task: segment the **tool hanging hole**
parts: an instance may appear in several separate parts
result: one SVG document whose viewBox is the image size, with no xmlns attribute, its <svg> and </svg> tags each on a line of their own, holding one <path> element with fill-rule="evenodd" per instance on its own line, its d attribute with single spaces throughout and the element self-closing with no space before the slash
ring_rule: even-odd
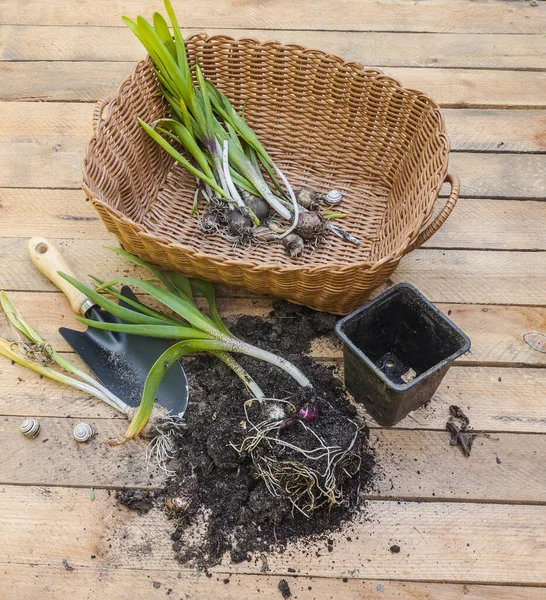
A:
<svg viewBox="0 0 546 600">
<path fill-rule="evenodd" d="M 43 243 L 39 243 L 36 247 L 37 252 L 40 254 L 45 254 L 49 249 L 48 245 L 42 242 Z"/>
</svg>

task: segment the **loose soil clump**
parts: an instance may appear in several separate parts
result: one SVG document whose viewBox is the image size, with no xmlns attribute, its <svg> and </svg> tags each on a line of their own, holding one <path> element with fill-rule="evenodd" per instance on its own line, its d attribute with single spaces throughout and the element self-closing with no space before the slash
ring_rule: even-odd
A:
<svg viewBox="0 0 546 600">
<path fill-rule="evenodd" d="M 373 483 L 374 455 L 368 445 L 368 430 L 332 367 L 319 363 L 304 355 L 315 339 L 330 335 L 330 344 L 335 343 L 333 333 L 336 317 L 277 301 L 267 318 L 244 316 L 228 324 L 235 335 L 286 358 L 298 366 L 313 383 L 312 393 L 300 387 L 284 372 L 273 366 L 243 357 L 237 357 L 243 367 L 249 371 L 268 397 L 284 401 L 245 402 L 251 398 L 239 379 L 222 363 L 212 356 L 202 355 L 184 361 L 190 392 L 189 404 L 184 419 L 184 428 L 177 436 L 178 453 L 175 473 L 158 499 L 172 519 L 175 530 L 172 537 L 177 558 L 184 563 L 191 561 L 205 568 L 218 563 L 227 551 L 234 563 L 250 559 L 251 555 L 276 549 L 282 551 L 290 540 L 321 536 L 339 527 L 361 509 L 360 493 L 369 490 Z M 253 426 L 270 418 L 272 411 L 283 424 L 269 436 L 282 440 L 282 444 L 266 442 L 250 453 L 244 441 L 253 435 Z M 285 476 L 284 466 L 295 462 L 314 473 L 325 474 L 330 468 L 335 484 L 335 494 L 327 477 Z M 303 407 L 305 416 L 310 405 L 318 412 L 317 420 L 304 420 L 298 413 Z M 348 452 L 328 450 L 313 454 L 320 438 L 327 449 L 340 448 Z M 128 505 L 132 504 L 126 494 L 119 500 Z M 303 448 L 308 454 L 297 453 L 293 447 Z M 292 501 L 283 490 L 292 491 Z M 256 470 L 265 466 L 260 475 Z"/>
</svg>

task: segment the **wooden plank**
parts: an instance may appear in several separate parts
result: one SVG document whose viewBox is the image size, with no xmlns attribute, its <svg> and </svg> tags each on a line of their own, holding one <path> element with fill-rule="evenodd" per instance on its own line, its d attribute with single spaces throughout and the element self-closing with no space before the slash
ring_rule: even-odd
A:
<svg viewBox="0 0 546 600">
<path fill-rule="evenodd" d="M 189 27 L 205 27 L 279 29 L 409 31 L 428 31 L 471 33 L 543 33 L 546 29 L 546 14 L 541 5 L 536 7 L 513 0 L 504 0 L 501 4 L 481 1 L 470 4 L 464 0 L 452 0 L 447 4 L 441 0 L 421 0 L 418 10 L 403 0 L 380 2 L 373 0 L 345 0 L 341 6 L 331 0 L 302 0 L 295 4 L 289 0 L 274 0 L 266 4 L 247 2 L 231 2 L 227 0 L 202 0 L 197 11 L 184 10 L 184 4 L 179 0 L 173 3 L 185 25 Z M 68 0 L 45 4 L 39 0 L 27 0 L 23 5 L 17 0 L 4 0 L 0 24 L 64 25 L 94 25 L 119 26 L 121 15 L 135 16 L 140 13 L 148 18 L 158 6 L 156 0 L 88 0 L 74 5 Z"/>
<path fill-rule="evenodd" d="M 212 578 L 187 570 L 159 571 L 119 568 L 102 569 L 80 568 L 70 572 L 62 566 L 7 564 L 0 566 L 0 575 L 4 584 L 4 600 L 20 600 L 39 596 L 41 600 L 57 600 L 64 597 L 73 600 L 88 600 L 90 591 L 99 590 L 103 597 L 119 600 L 147 600 L 164 597 L 167 593 L 175 598 L 184 598 L 188 600 L 231 600 L 235 597 L 239 600 L 278 600 L 280 596 L 278 588 L 279 576 L 257 575 L 230 575 L 226 584 L 218 571 Z M 367 580 L 340 578 L 317 578 L 291 575 L 285 577 L 293 598 L 300 600 L 313 600 L 339 597 L 341 589 L 344 600 L 360 600 L 381 594 L 381 600 L 405 600 L 426 599 L 459 600 L 463 597 L 470 600 L 543 600 L 544 589 L 534 587 L 526 587 L 406 582 L 386 580 Z"/>
<path fill-rule="evenodd" d="M 478 303 L 540 305 L 546 305 L 546 262 L 541 252 L 500 252 L 454 250 L 420 249 L 407 255 L 390 278 L 392 282 L 410 281 L 416 286 L 433 302 Z M 0 289 L 28 291 L 51 291 L 55 289 L 35 268 L 28 259 L 26 238 L 0 238 Z M 95 267 L 93 274 L 105 279 L 111 279 L 128 269 L 130 273 L 135 272 L 128 262 L 103 247 L 103 241 L 87 240 L 54 240 L 62 249 L 78 274 L 88 273 L 91 265 L 101 265 L 100 270 Z M 48 234 L 40 225 L 36 224 L 32 235 Z"/>
<path fill-rule="evenodd" d="M 510 152 L 546 152 L 546 110 L 454 109 L 443 109 L 452 149 L 456 151 L 492 151 L 497 153 Z M 51 147 L 51 158 L 57 160 L 67 144 L 74 148 L 80 148 L 81 156 L 84 154 L 85 146 L 92 134 L 92 123 L 93 103 L 43 103 L 12 102 L 3 104 L 2 109 L 3 118 L 0 124 L 0 143 L 38 144 L 42 149 L 57 144 L 56 148 Z"/>
<path fill-rule="evenodd" d="M 438 308 L 448 315 L 472 339 L 472 347 L 469 353 L 458 359 L 458 364 L 472 366 L 482 365 L 499 366 L 546 366 L 546 354 L 533 349 L 522 339 L 526 333 L 545 331 L 546 319 L 546 308 L 533 307 L 448 304 L 438 303 Z M 45 338 L 59 351 L 68 351 L 69 347 L 60 336 L 57 330 L 60 325 L 81 329 L 86 328 L 73 320 L 72 313 L 67 301 L 61 293 L 31 294 L 18 292 L 8 294 L 29 323 L 33 324 Z M 219 309 L 224 316 L 243 314 L 266 316 L 271 309 L 271 299 L 254 299 L 251 304 L 248 299 L 221 299 L 219 303 Z M 310 354 L 317 359 L 339 360 L 342 355 L 340 343 L 319 339 L 314 342 Z M 0 334 L 4 337 L 13 337 L 11 332 L 4 320 L 0 320 Z"/>
<path fill-rule="evenodd" d="M 545 304 L 546 285 L 544 281 L 546 266 L 543 254 L 532 252 L 520 253 L 514 252 L 448 251 L 423 249 L 409 254 L 403 259 L 399 267 L 390 278 L 393 282 L 413 281 L 422 292 L 434 302 L 443 302 L 513 304 Z"/>
<path fill-rule="evenodd" d="M 546 225 L 546 203 L 531 201 L 468 199 L 459 199 L 455 209 L 443 226 L 424 246 L 429 248 L 508 250 L 546 250 L 546 237 L 543 230 Z M 0 237 L 30 237 L 37 232 L 35 223 L 39 222 L 41 230 L 50 237 L 60 239 L 102 240 L 112 242 L 116 239 L 107 230 L 83 192 L 76 190 L 65 190 L 0 188 L 0 201 L 2 218 L 0 222 Z M 44 206 L 48 207 L 47 213 L 42 210 Z M 439 200 L 438 210 L 443 204 Z"/>
<path fill-rule="evenodd" d="M 546 383 L 546 373 L 544 369 L 523 368 L 469 367 L 454 366 L 448 373 L 430 403 L 416 411 L 395 426 L 402 429 L 427 429 L 444 430 L 450 404 L 460 405 L 470 417 L 473 426 L 477 431 L 546 433 L 546 421 L 543 404 L 543 390 Z M 30 415 L 36 417 L 71 417 L 81 419 L 124 418 L 103 403 L 82 393 L 31 373 L 18 365 L 12 365 L 4 360 L 0 360 L 0 415 L 23 417 Z M 342 364 L 337 359 L 334 363 L 342 376 Z M 79 363 L 77 355 L 69 353 L 70 360 Z M 369 419 L 368 425 L 373 428 L 378 427 L 373 419 Z"/>
<path fill-rule="evenodd" d="M 539 434 L 525 434 L 495 433 L 495 439 L 480 437 L 474 443 L 471 457 L 467 461 L 459 449 L 449 444 L 450 435 L 446 432 L 395 429 L 389 430 L 374 429 L 371 433 L 370 444 L 375 450 L 379 473 L 375 488 L 366 492 L 366 497 L 449 500 L 531 503 L 546 502 L 546 488 L 543 475 L 546 468 L 546 436 Z M 73 439 L 72 430 L 79 420 L 71 418 L 40 418 L 41 431 L 39 437 L 33 440 L 26 440 L 19 431 L 21 417 L 3 417 L 0 421 L 0 432 L 5 447 L 0 484 L 35 485 L 57 485 L 83 487 L 158 487 L 164 482 L 157 469 L 147 469 L 144 440 L 120 446 L 111 446 L 104 442 L 114 439 L 119 440 L 125 429 L 125 423 L 117 419 L 92 420 L 99 434 L 90 443 L 80 444 Z M 511 485 L 505 485 L 508 477 Z"/>
<path fill-rule="evenodd" d="M 397 424 L 397 428 L 424 428 L 444 429 L 449 413 L 449 405 L 460 405 L 468 415 L 475 430 L 479 431 L 546 432 L 546 418 L 544 414 L 543 398 L 546 381 L 546 373 L 544 369 L 518 368 L 472 367 L 455 366 L 449 370 L 430 403 L 414 412 Z"/>
<path fill-rule="evenodd" d="M 331 535 L 333 550 L 328 553 L 325 539 L 310 541 L 302 546 L 291 544 L 284 553 L 268 554 L 269 575 L 287 575 L 288 567 L 296 569 L 302 575 L 375 579 L 398 579 L 414 581 L 515 584 L 524 585 L 544 585 L 546 570 L 546 512 L 542 506 L 462 503 L 433 503 L 370 501 L 361 517 Z M 116 506 L 105 490 L 96 490 L 96 500 L 90 503 L 87 489 L 45 488 L 6 486 L 0 489 L 0 522 L 3 533 L 3 542 L 0 548 L 0 563 L 62 566 L 64 560 L 77 571 L 83 567 L 102 568 L 109 567 L 179 572 L 180 566 L 173 560 L 169 532 L 173 528 L 159 509 L 140 516 Z M 251 562 L 220 567 L 216 572 L 258 573 L 263 563 L 257 559 Z M 403 550 L 394 558 L 389 549 L 396 542 Z M 35 544 L 39 532 L 41 543 Z M 14 519 L 14 505 L 18 515 Z"/>
<path fill-rule="evenodd" d="M 457 364 L 469 366 L 479 365 L 500 366 L 546 366 L 546 354 L 531 348 L 525 341 L 523 336 L 530 332 L 546 332 L 546 308 L 515 306 L 494 306 L 459 304 L 437 304 L 438 308 L 443 312 L 469 336 L 472 342 L 471 350 L 457 360 Z M 341 359 L 341 350 L 334 345 L 319 341 L 314 343 L 311 355 L 323 359 Z"/>
<path fill-rule="evenodd" d="M 108 441 L 120 441 L 129 422 L 124 419 L 110 418 L 98 420 L 94 419 L 86 421 L 96 428 L 97 436 L 88 443 L 79 443 L 72 437 L 73 429 L 81 420 L 73 418 L 40 418 L 40 432 L 37 438 L 30 440 L 23 437 L 19 430 L 22 419 L 18 417 L 3 417 L 0 421 L 0 433 L 5 444 L 3 455 L 3 466 L 0 480 L 1 484 L 43 485 L 61 485 L 81 487 L 159 487 L 164 481 L 164 474 L 152 461 L 148 466 L 146 458 L 147 440 L 141 439 L 119 446 L 109 445 Z"/>
<path fill-rule="evenodd" d="M 0 237 L 32 237 L 37 231 L 36 223 L 40 223 L 40 228 L 47 236 L 59 239 L 88 239 L 103 240 L 103 243 L 115 241 L 115 237 L 109 233 L 83 192 L 78 190 L 5 189 L 0 189 L 0 209 L 2 217 L 0 221 Z M 526 203 L 517 202 L 518 206 Z M 43 210 L 47 205 L 47 211 Z"/>
<path fill-rule="evenodd" d="M 546 112 L 539 110 L 529 110 L 521 109 L 517 110 L 455 109 L 444 109 L 443 113 L 446 120 L 446 126 L 452 150 L 459 151 L 463 150 L 505 152 L 544 152 L 546 148 Z"/>
<path fill-rule="evenodd" d="M 450 216 L 442 227 L 424 246 L 431 248 L 446 248 L 504 250 L 546 250 L 546 203 L 541 201 L 522 201 L 475 199 L 467 199 L 461 198 Z"/>
<path fill-rule="evenodd" d="M 183 29 L 184 37 L 204 31 L 210 35 L 227 35 L 237 38 L 251 38 L 263 41 L 275 40 L 287 44 L 296 44 L 334 54 L 348 61 L 356 61 L 366 65 L 443 68 L 525 69 L 544 69 L 545 49 L 540 35 L 465 34 L 372 32 L 295 31 L 285 30 L 237 29 L 227 30 L 222 25 L 219 29 Z M 126 27 L 62 26 L 7 26 L 0 26 L 0 61 L 139 61 L 143 54 L 142 45 Z"/>
<path fill-rule="evenodd" d="M 504 149 L 544 151 L 546 120 L 544 112 L 523 111 L 524 117 L 520 118 L 518 111 L 466 111 L 446 111 L 449 126 L 453 125 L 453 144 L 458 149 L 494 150 L 504 140 L 500 154 L 461 152 L 453 153 L 450 158 L 450 170 L 459 176 L 462 182 L 461 195 L 468 197 L 542 198 L 544 194 L 546 163 L 544 154 L 521 155 L 508 153 Z M 43 103 L 17 103 L 3 103 L 6 118 L 0 128 L 0 160 L 3 166 L 0 176 L 0 187 L 55 188 L 81 188 L 81 166 L 86 144 L 91 135 L 92 104 L 84 104 L 80 106 L 67 103 L 55 103 L 51 106 Z M 502 135 L 504 126 L 506 135 Z"/>
<path fill-rule="evenodd" d="M 461 184 L 460 197 L 495 198 L 544 199 L 546 180 L 546 156 L 542 154 L 498 154 L 457 152 L 450 155 L 449 160 L 449 172 L 459 177 Z M 446 185 L 445 194 L 449 190 Z"/>
<path fill-rule="evenodd" d="M 407 68 L 385 67 L 385 73 L 400 81 L 405 87 L 419 90 L 429 95 L 442 106 L 459 108 L 516 107 L 538 108 L 545 106 L 546 72 L 532 71 Z M 4 84 L 0 93 L 0 100 L 35 101 L 39 100 L 56 101 L 95 101 L 103 96 L 115 93 L 120 84 L 132 72 L 134 62 L 53 62 L 49 61 L 27 62 L 2 62 Z"/>
<path fill-rule="evenodd" d="M 1 356 L 0 361 L 0 415 L 8 415 L 20 417 L 71 417 L 83 420 L 92 419 L 121 419 L 125 423 L 124 417 L 102 402 L 84 393 L 46 378 L 41 379 L 38 375 L 18 365 L 13 365 Z M 67 356 L 71 361 L 83 367 L 77 355 L 72 353 Z"/>
<path fill-rule="evenodd" d="M 544 455 L 545 435 L 495 434 L 494 438 L 478 437 L 474 442 L 471 456 L 465 459 L 460 449 L 449 444 L 450 435 L 446 432 L 386 430 L 374 429 L 371 433 L 370 443 L 376 452 L 378 466 L 384 475 L 377 484 L 377 489 L 366 493 L 372 499 L 376 494 L 382 497 L 451 500 L 461 499 L 465 501 L 544 502 L 546 498 L 546 486 L 544 480 L 546 461 Z"/>
<path fill-rule="evenodd" d="M 542 199 L 544 195 L 546 164 L 546 154 L 498 154 L 452 153 L 450 157 L 450 172 L 459 177 L 461 181 L 461 197 L 531 199 Z M 79 189 L 81 185 L 81 163 L 84 152 L 58 141 L 44 145 L 13 142 L 0 143 L 0 159 L 4 167 L 0 173 L 0 187 L 31 188 L 60 188 Z"/>
</svg>

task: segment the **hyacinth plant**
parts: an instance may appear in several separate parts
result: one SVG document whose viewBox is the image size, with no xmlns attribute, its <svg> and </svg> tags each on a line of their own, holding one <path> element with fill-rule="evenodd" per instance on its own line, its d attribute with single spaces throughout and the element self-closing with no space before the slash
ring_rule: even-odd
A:
<svg viewBox="0 0 546 600">
<path fill-rule="evenodd" d="M 0 304 L 9 322 L 18 333 L 25 337 L 15 341 L 9 341 L 0 337 L 0 354 L 13 361 L 41 375 L 63 384 L 68 385 L 99 399 L 129 418 L 134 416 L 135 410 L 111 392 L 94 378 L 71 362 L 61 354 L 55 351 L 48 342 L 43 339 L 38 332 L 29 325 L 15 306 L 4 292 L 0 292 Z"/>
<path fill-rule="evenodd" d="M 188 171 L 212 189 L 219 197 L 248 215 L 249 211 L 239 191 L 245 191 L 261 197 L 284 219 L 298 218 L 298 207 L 294 193 L 284 174 L 275 163 L 243 116 L 236 111 L 226 96 L 211 81 L 206 80 L 198 63 L 195 64 L 195 84 L 187 57 L 185 45 L 175 13 L 169 0 L 165 0 L 165 6 L 172 28 L 172 34 L 164 17 L 155 11 L 152 24 L 139 15 L 135 21 L 123 16 L 124 22 L 141 42 L 154 62 L 154 71 L 161 85 L 161 91 L 171 107 L 172 118 L 161 119 L 150 125 L 138 119 L 145 131 Z M 192 160 L 187 160 L 162 134 L 182 147 L 190 154 Z M 273 192 L 262 174 L 260 164 L 274 183 L 278 193 Z M 278 182 L 279 178 L 285 184 L 287 199 Z M 255 215 L 251 215 L 255 224 L 259 225 L 259 221 Z"/>
<path fill-rule="evenodd" d="M 207 352 L 216 356 L 234 371 L 255 398 L 263 398 L 264 394 L 249 374 L 236 362 L 231 353 L 247 355 L 267 362 L 284 370 L 302 386 L 311 388 L 311 382 L 297 367 L 285 359 L 241 340 L 234 336 L 224 324 L 217 309 L 213 284 L 188 278 L 179 273 L 161 271 L 145 261 L 119 248 L 110 249 L 132 262 L 149 270 L 157 283 L 130 277 L 120 277 L 106 282 L 93 277 L 98 285 L 96 289 L 92 289 L 69 275 L 61 273 L 64 278 L 102 308 L 126 322 L 122 323 L 99 322 L 83 317 L 75 318 L 90 327 L 112 331 L 176 341 L 157 360 L 152 367 L 146 381 L 140 406 L 126 433 L 126 441 L 139 434 L 147 424 L 153 409 L 157 390 L 168 369 L 183 356 L 199 352 Z M 132 302 L 132 309 L 123 308 L 106 296 L 121 297 L 115 286 L 119 284 L 130 285 L 155 299 L 167 310 L 174 314 L 174 318 L 164 312 L 150 308 L 138 302 Z M 210 317 L 200 311 L 195 301 L 194 290 L 202 294 L 208 300 Z"/>
<path fill-rule="evenodd" d="M 342 472 L 348 477 L 357 472 L 360 465 L 359 455 L 354 449 L 360 430 L 355 426 L 355 434 L 347 447 L 330 445 L 310 427 L 317 417 L 315 404 L 306 404 L 298 411 L 289 399 L 266 398 L 259 386 L 231 354 L 243 354 L 264 361 L 284 370 L 306 391 L 309 398 L 313 398 L 313 388 L 308 378 L 294 365 L 283 358 L 239 339 L 229 331 L 218 312 L 213 284 L 199 280 L 188 278 L 177 272 L 163 272 L 145 261 L 119 248 L 109 248 L 121 256 L 150 271 L 155 281 L 126 277 L 105 281 L 93 277 L 98 287 L 92 289 L 71 277 L 61 273 L 64 278 L 104 309 L 123 319 L 125 323 L 99 322 L 77 316 L 80 322 L 94 328 L 173 340 L 173 344 L 160 356 L 152 367 L 146 381 L 140 406 L 126 433 L 126 442 L 143 430 L 154 410 L 157 390 L 168 369 L 179 359 L 190 354 L 204 352 L 214 355 L 232 369 L 245 385 L 252 397 L 243 404 L 249 432 L 239 445 L 230 445 L 239 454 L 250 457 L 257 476 L 263 479 L 269 492 L 275 496 L 288 498 L 296 510 L 307 516 L 314 510 L 324 505 L 331 506 L 345 501 L 336 478 Z M 117 285 L 129 285 L 150 296 L 163 306 L 163 310 L 153 309 L 138 302 L 130 302 L 132 309 L 123 308 L 108 298 L 110 296 L 127 301 L 116 288 Z M 312 446 L 299 446 L 283 439 L 281 433 L 285 428 L 294 426 L 311 436 Z M 200 311 L 193 293 L 199 292 L 209 303 L 209 316 Z M 167 450 L 162 449 L 161 455 L 164 460 L 175 454 L 171 444 Z M 256 423 L 249 413 L 251 406 L 261 417 Z M 278 457 L 285 451 L 294 453 L 291 459 L 283 460 Z"/>
<path fill-rule="evenodd" d="M 139 118 L 140 125 L 171 157 L 196 178 L 198 185 L 194 198 L 193 214 L 197 214 L 200 194 L 206 202 L 206 209 L 200 220 L 201 229 L 207 234 L 217 233 L 235 243 L 267 243 L 281 240 L 288 254 L 294 257 L 302 254 L 305 245 L 315 248 L 328 232 L 358 246 L 359 240 L 332 223 L 333 219 L 343 218 L 345 214 L 335 211 L 319 212 L 322 195 L 305 187 L 295 193 L 286 177 L 247 122 L 243 112 L 237 112 L 225 94 L 205 77 L 197 61 L 192 69 L 189 64 L 183 37 L 170 0 L 164 0 L 172 31 L 163 16 L 155 12 L 152 24 L 141 16 L 133 20 L 123 16 L 124 22 L 141 42 L 154 63 L 154 72 L 160 84 L 160 92 L 170 106 L 170 116 L 148 123 Z"/>
</svg>

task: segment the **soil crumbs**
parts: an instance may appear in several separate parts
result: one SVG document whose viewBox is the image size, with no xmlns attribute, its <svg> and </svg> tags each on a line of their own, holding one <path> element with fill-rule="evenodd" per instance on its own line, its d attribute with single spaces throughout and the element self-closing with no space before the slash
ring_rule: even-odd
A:
<svg viewBox="0 0 546 600">
<path fill-rule="evenodd" d="M 203 354 L 184 361 L 190 392 L 189 404 L 184 418 L 185 428 L 177 437 L 178 452 L 174 476 L 169 479 L 164 490 L 152 494 L 155 504 L 164 506 L 174 525 L 173 545 L 178 561 L 206 568 L 218 564 L 227 551 L 235 564 L 272 550 L 283 551 L 289 541 L 304 539 L 326 539 L 328 533 L 340 528 L 345 521 L 362 512 L 360 493 L 373 488 L 375 455 L 368 445 L 368 430 L 331 366 L 326 366 L 304 356 L 315 339 L 327 336 L 334 340 L 335 316 L 278 301 L 267 318 L 244 316 L 227 323 L 232 332 L 242 339 L 290 360 L 304 372 L 313 384 L 312 396 L 283 371 L 266 363 L 238 355 L 237 360 L 252 375 L 267 397 L 288 400 L 290 404 L 253 401 L 245 413 L 244 403 L 251 398 L 239 379 L 215 357 Z M 317 446 L 315 434 L 322 437 L 327 446 L 351 447 L 351 452 L 335 472 L 337 485 L 343 496 L 343 503 L 330 507 L 325 503 L 304 516 L 283 493 L 275 498 L 258 475 L 248 452 L 237 452 L 244 439 L 251 435 L 252 426 L 266 418 L 271 406 L 286 408 L 285 426 L 273 434 L 287 442 L 309 450 Z M 152 496 L 138 491 L 124 490 L 115 496 L 121 504 L 145 513 Z M 303 456 L 286 446 L 275 446 L 273 456 L 280 461 L 301 460 Z M 316 421 L 302 421 L 297 411 L 310 402 L 316 406 L 319 415 Z M 307 466 L 318 471 L 326 467 L 326 457 L 316 461 L 308 461 Z"/>
</svg>

